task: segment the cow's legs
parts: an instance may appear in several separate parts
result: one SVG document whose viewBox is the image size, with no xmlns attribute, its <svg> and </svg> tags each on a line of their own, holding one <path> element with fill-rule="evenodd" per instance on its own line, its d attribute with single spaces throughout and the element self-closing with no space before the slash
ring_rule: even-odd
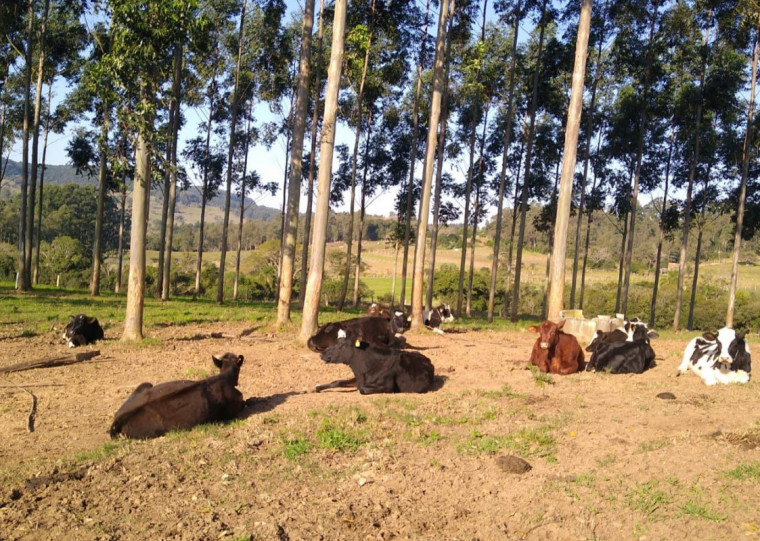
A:
<svg viewBox="0 0 760 541">
<path fill-rule="evenodd" d="M 330 383 L 318 385 L 315 386 L 315 392 L 320 392 L 326 389 L 344 387 L 357 387 L 357 382 L 355 377 L 348 379 L 336 380 Z"/>
</svg>

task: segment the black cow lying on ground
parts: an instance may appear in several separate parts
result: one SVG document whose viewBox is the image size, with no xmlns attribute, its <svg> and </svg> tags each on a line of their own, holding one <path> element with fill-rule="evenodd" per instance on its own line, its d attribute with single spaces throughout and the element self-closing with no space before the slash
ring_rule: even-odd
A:
<svg viewBox="0 0 760 541">
<path fill-rule="evenodd" d="M 355 377 L 347 380 L 338 380 L 328 384 L 318 385 L 314 389 L 318 392 L 328 388 L 356 386 L 361 394 L 388 393 L 423 393 L 431 388 L 434 377 L 434 367 L 430 360 L 420 353 L 375 347 L 361 340 L 361 337 L 348 338 L 345 331 L 340 330 L 337 342 L 321 353 L 321 359 L 329 363 L 343 363 L 350 367 Z"/>
<path fill-rule="evenodd" d="M 71 348 L 92 343 L 98 340 L 104 339 L 104 333 L 102 328 L 98 321 L 95 317 L 89 317 L 84 314 L 79 314 L 76 316 L 70 316 L 69 321 L 64 330 L 62 337 L 68 344 Z"/>
<path fill-rule="evenodd" d="M 443 334 L 443 332 L 440 328 L 441 323 L 446 322 L 453 322 L 455 319 L 451 311 L 450 305 L 446 304 L 442 304 L 431 310 L 425 310 L 423 313 L 423 322 L 425 326 L 436 333 Z"/>
<path fill-rule="evenodd" d="M 131 438 L 147 438 L 160 436 L 171 430 L 189 429 L 199 424 L 233 419 L 244 409 L 244 402 L 241 392 L 237 388 L 239 371 L 245 357 L 226 352 L 222 357 L 213 356 L 213 362 L 220 370 L 220 374 L 200 381 L 189 381 L 185 380 L 168 382 L 154 386 L 150 383 L 141 383 L 116 413 L 109 432 L 112 438 L 122 435 Z"/>
<path fill-rule="evenodd" d="M 635 318 L 630 321 L 626 321 L 623 327 L 609 332 L 597 331 L 597 335 L 591 343 L 586 347 L 586 351 L 593 352 L 585 370 L 604 371 L 615 374 L 628 373 L 642 373 L 653 365 L 656 354 L 650 344 L 650 339 L 660 336 L 655 332 L 650 331 L 645 323 Z"/>
<path fill-rule="evenodd" d="M 368 316 L 330 323 L 321 326 L 315 334 L 309 338 L 307 345 L 312 351 L 321 352 L 337 342 L 338 333 L 341 329 L 352 336 L 362 336 L 365 341 L 374 346 L 385 347 L 402 347 L 405 343 L 404 339 L 399 336 L 409 328 L 408 320 L 403 312 L 395 312 L 391 318 Z"/>
<path fill-rule="evenodd" d="M 647 324 L 636 317 L 630 321 L 625 321 L 622 327 L 614 330 L 605 332 L 598 330 L 596 335 L 586 348 L 586 351 L 594 351 L 595 344 L 606 342 L 617 342 L 626 341 L 631 342 L 635 340 L 646 340 L 647 342 L 651 339 L 660 337 L 656 332 L 649 330 Z"/>
</svg>

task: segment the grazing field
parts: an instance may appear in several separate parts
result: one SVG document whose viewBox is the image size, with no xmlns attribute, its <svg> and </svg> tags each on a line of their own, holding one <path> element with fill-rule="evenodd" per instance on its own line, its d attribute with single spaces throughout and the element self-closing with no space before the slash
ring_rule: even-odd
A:
<svg viewBox="0 0 760 541">
<path fill-rule="evenodd" d="M 146 304 L 147 340 L 136 344 L 121 343 L 124 297 L 106 296 L 97 300 L 69 292 L 40 291 L 24 296 L 7 289 L 0 292 L 0 370 L 13 364 L 71 353 L 59 338 L 67 313 L 93 313 L 104 323 L 106 341 L 80 349 L 101 352 L 96 358 L 66 366 L 1 374 L 0 391 L 0 539 L 616 539 L 751 539 L 760 532 L 760 387 L 756 384 L 708 388 L 694 374 L 673 377 L 690 333 L 665 333 L 653 342 L 658 365 L 642 375 L 576 374 L 565 377 L 537 375 L 526 366 L 535 336 L 524 329 L 528 322 L 487 326 L 477 321 L 449 324 L 447 334 L 411 333 L 407 341 L 433 361 L 437 376 L 437 389 L 424 395 L 361 395 L 348 389 L 309 393 L 315 384 L 349 376 L 347 366 L 326 364 L 295 340 L 296 325 L 275 332 L 272 305 L 175 300 L 164 304 L 149 298 Z M 210 355 L 230 351 L 244 356 L 239 388 L 252 402 L 238 421 L 204 426 L 146 441 L 110 440 L 107 431 L 117 409 L 139 383 L 202 378 L 214 373 Z M 510 454 L 526 460 L 533 468 L 519 475 L 508 470 Z M 32 399 L 26 388 L 37 398 L 33 433 L 26 430 Z M 328 312 L 322 321 L 346 316 Z M 667 391 L 674 399 L 657 397 Z"/>
</svg>

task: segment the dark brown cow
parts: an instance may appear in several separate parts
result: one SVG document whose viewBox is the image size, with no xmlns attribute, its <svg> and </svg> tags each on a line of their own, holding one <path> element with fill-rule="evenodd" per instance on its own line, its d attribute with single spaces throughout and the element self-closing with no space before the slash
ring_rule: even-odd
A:
<svg viewBox="0 0 760 541">
<path fill-rule="evenodd" d="M 535 343 L 531 355 L 530 363 L 538 367 L 539 371 L 555 374 L 565 375 L 574 373 L 584 368 L 584 353 L 575 336 L 562 332 L 560 328 L 564 327 L 565 319 L 557 324 L 547 320 L 537 327 L 532 325 L 528 330 L 540 334 Z"/>
<path fill-rule="evenodd" d="M 340 387 L 356 387 L 361 394 L 388 393 L 424 393 L 431 388 L 434 378 L 434 367 L 430 360 L 420 353 L 376 347 L 362 341 L 360 336 L 347 337 L 345 331 L 341 330 L 337 341 L 321 353 L 321 359 L 329 363 L 342 363 L 348 365 L 354 374 L 353 378 L 316 386 L 315 390 L 319 392 L 326 389 Z"/>
<path fill-rule="evenodd" d="M 382 317 L 367 316 L 336 322 L 329 323 L 320 327 L 316 333 L 308 340 L 307 345 L 312 351 L 321 352 L 337 342 L 338 332 L 342 330 L 352 335 L 361 335 L 363 340 L 375 346 L 388 348 L 393 347 L 404 347 L 405 339 L 400 336 L 408 327 L 408 320 L 403 312 L 395 312 L 393 316 L 389 319 Z"/>
<path fill-rule="evenodd" d="M 142 383 L 135 390 L 117 412 L 109 432 L 112 438 L 121 435 L 132 438 L 148 438 L 160 436 L 171 430 L 188 429 L 203 423 L 233 419 L 243 410 L 245 404 L 241 393 L 237 388 L 239 371 L 245 357 L 226 352 L 222 357 L 213 356 L 213 362 L 220 370 L 220 374 L 200 381 L 189 381 L 185 380 L 168 382 L 154 386 L 150 383 Z"/>
</svg>

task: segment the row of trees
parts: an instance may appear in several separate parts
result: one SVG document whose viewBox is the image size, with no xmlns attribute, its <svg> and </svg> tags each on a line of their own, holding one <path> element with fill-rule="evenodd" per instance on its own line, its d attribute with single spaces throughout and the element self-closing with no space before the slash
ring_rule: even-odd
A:
<svg viewBox="0 0 760 541">
<path fill-rule="evenodd" d="M 300 17 L 287 21 L 284 2 L 276 0 L 171 0 L 127 0 L 70 4 L 63 0 L 11 0 L 0 9 L 6 39 L 0 46 L 1 91 L 0 156 L 20 137 L 23 157 L 18 268 L 22 290 L 32 286 L 32 248 L 36 246 L 43 176 L 36 150 L 50 131 L 61 131 L 68 122 L 91 124 L 70 142 L 71 161 L 98 176 L 98 203 L 90 292 L 98 294 L 104 210 L 108 192 L 125 193 L 132 179 L 130 271 L 125 338 L 140 338 L 145 287 L 145 244 L 150 188 L 162 191 L 159 273 L 162 298 L 169 298 L 176 192 L 191 185 L 201 192 L 196 284 L 200 288 L 204 240 L 205 203 L 221 190 L 226 197 L 217 296 L 223 302 L 232 190 L 242 195 L 238 222 L 238 269 L 246 194 L 278 189 L 250 169 L 248 157 L 251 145 L 285 140 L 278 313 L 278 324 L 289 322 L 299 234 L 301 230 L 302 338 L 316 329 L 329 207 L 348 195 L 350 220 L 339 308 L 344 307 L 353 273 L 353 304 L 357 304 L 365 211 L 377 194 L 395 189 L 398 222 L 391 236 L 402 257 L 398 304 L 408 304 L 405 275 L 412 271 L 412 325 L 421 325 L 423 304 L 432 304 L 437 235 L 441 224 L 463 219 L 457 312 L 470 312 L 476 238 L 488 210 L 496 208 L 488 318 L 495 317 L 498 267 L 506 267 L 506 297 L 501 312 L 517 318 L 528 206 L 542 205 L 540 224 L 553 247 L 548 314 L 554 318 L 563 298 L 565 247 L 573 257 L 570 306 L 582 308 L 590 224 L 603 205 L 616 215 L 622 234 L 617 309 L 626 311 L 641 194 L 659 193 L 660 240 L 680 226 L 682 242 L 675 327 L 679 326 L 687 243 L 697 229 L 692 298 L 697 285 L 702 232 L 708 216 L 721 210 L 736 215 L 735 262 L 742 238 L 754 233 L 758 205 L 753 106 L 758 37 L 758 6 L 754 0 L 669 2 L 660 0 L 603 0 L 591 9 L 591 2 L 560 4 L 539 0 L 443 2 L 439 5 L 405 0 L 374 0 L 318 6 L 307 0 Z M 180 150 L 180 131 L 189 107 L 208 113 Z M 72 90 L 57 110 L 51 111 L 50 89 L 63 76 Z M 354 132 L 352 146 L 335 146 L 338 123 Z M 654 322 L 658 283 L 655 277 L 650 320 Z M 511 220 L 502 220 L 506 200 L 512 202 Z M 299 214 L 301 191 L 306 193 L 306 214 Z M 572 213 L 576 227 L 566 227 Z"/>
</svg>

